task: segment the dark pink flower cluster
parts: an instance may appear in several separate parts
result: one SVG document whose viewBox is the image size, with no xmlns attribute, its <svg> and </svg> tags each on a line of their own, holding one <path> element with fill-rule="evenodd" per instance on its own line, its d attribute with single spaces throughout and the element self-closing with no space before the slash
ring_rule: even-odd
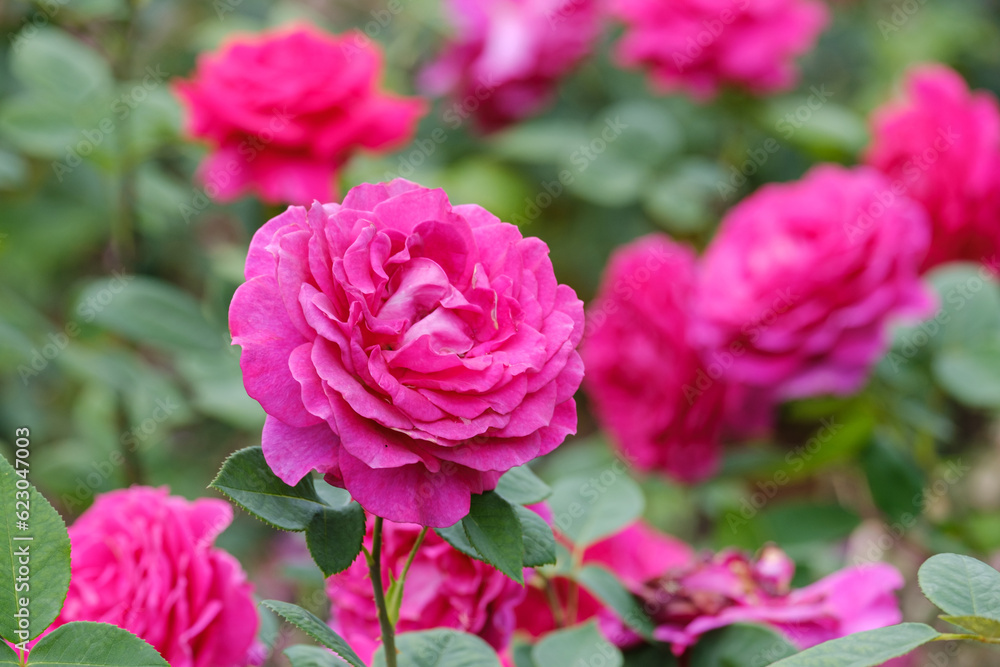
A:
<svg viewBox="0 0 1000 667">
<path fill-rule="evenodd" d="M 932 235 L 931 249 L 924 263 L 925 270 L 950 260 L 990 261 L 1000 248 L 1000 107 L 995 96 L 986 92 L 971 92 L 958 74 L 944 66 L 927 66 L 914 69 L 906 79 L 906 98 L 877 110 L 873 117 L 873 142 L 866 153 L 866 162 L 886 174 L 893 184 L 890 195 L 905 194 L 921 203 L 930 214 Z"/>
<path fill-rule="evenodd" d="M 456 25 L 456 37 L 440 57 L 422 73 L 423 87 L 433 95 L 451 94 L 454 107 L 445 113 L 445 120 L 459 123 L 474 112 L 477 123 L 485 130 L 495 130 L 536 113 L 551 100 L 556 82 L 574 67 L 590 52 L 600 28 L 597 0 L 449 0 L 445 3 Z"/>
<path fill-rule="evenodd" d="M 812 47 L 828 20 L 828 7 L 820 0 L 628 0 L 612 0 L 613 12 L 626 23 L 626 30 L 618 49 L 619 60 L 627 67 L 644 66 L 649 67 L 654 85 L 666 91 L 684 89 L 702 100 L 714 96 L 723 85 L 735 85 L 759 94 L 789 88 L 797 79 L 794 59 Z"/>
<path fill-rule="evenodd" d="M 258 617 L 251 587 L 238 561 L 226 552 L 213 546 L 215 539 L 232 522 L 232 508 L 226 500 L 200 499 L 192 502 L 170 495 L 165 488 L 134 487 L 103 494 L 69 529 L 72 551 L 72 580 L 62 613 L 52 627 L 75 621 L 105 622 L 127 629 L 155 647 L 172 667 L 244 667 L 253 662 Z"/>
<path fill-rule="evenodd" d="M 382 67 L 380 50 L 358 32 L 335 37 L 310 28 L 294 28 L 231 41 L 216 53 L 202 54 L 192 79 L 177 83 L 176 90 L 189 109 L 188 126 L 190 134 L 209 142 L 213 150 L 199 172 L 208 195 L 226 201 L 252 190 L 266 201 L 307 204 L 316 199 L 327 201 L 334 199 L 336 174 L 350 156 L 360 149 L 385 150 L 407 144 L 426 109 L 422 99 L 392 96 L 378 88 Z"/>
<path fill-rule="evenodd" d="M 756 559 L 734 549 L 700 556 L 683 566 L 667 569 L 633 589 L 656 625 L 653 637 L 671 645 L 675 654 L 680 655 L 706 632 L 740 622 L 765 624 L 778 630 L 801 650 L 846 635 L 896 624 L 903 618 L 894 592 L 905 584 L 900 573 L 888 564 L 877 564 L 847 568 L 802 589 L 790 588 L 795 565 L 779 548 L 768 545 Z M 623 647 L 639 643 L 642 639 L 606 609 L 600 616 L 603 631 L 613 642 Z M 633 542 L 628 548 L 638 548 Z"/>
<path fill-rule="evenodd" d="M 642 239 L 615 254 L 589 314 L 589 330 L 582 350 L 588 367 L 587 388 L 598 417 L 630 462 L 642 469 L 657 469 L 681 480 L 696 480 L 712 473 L 724 429 L 743 434 L 761 429 L 774 401 L 829 393 L 848 394 L 859 389 L 888 342 L 888 325 L 896 318 L 925 316 L 933 304 L 918 276 L 930 240 L 923 208 L 904 196 L 889 198 L 890 181 L 873 169 L 820 166 L 796 183 L 766 186 L 732 209 L 698 265 L 692 252 L 658 236 Z"/>
<path fill-rule="evenodd" d="M 819 166 L 795 183 L 764 186 L 729 212 L 703 258 L 698 296 L 694 303 L 693 342 L 702 348 L 730 353 L 729 378 L 768 390 L 783 400 L 825 394 L 849 394 L 861 389 L 873 364 L 889 346 L 887 323 L 899 316 L 919 317 L 929 314 L 933 303 L 919 278 L 919 268 L 929 248 L 928 222 L 922 207 L 906 197 L 887 197 L 892 184 L 872 169 Z"/>
<path fill-rule="evenodd" d="M 760 623 L 773 627 L 801 650 L 840 636 L 900 623 L 901 613 L 894 592 L 904 586 L 901 574 L 889 565 L 875 564 L 844 569 L 800 590 L 790 587 L 795 565 L 778 547 L 767 546 L 756 559 L 736 550 L 699 554 L 684 544 L 639 522 L 585 550 L 582 563 L 607 567 L 639 599 L 657 627 L 653 635 L 680 656 L 706 632 L 739 622 Z M 571 622 L 597 618 L 606 637 L 624 649 L 636 645 L 643 640 L 620 621 L 616 614 L 584 591 L 580 591 L 579 614 Z M 518 629 L 535 638 L 556 629 L 546 592 L 531 585 L 527 596 L 517 609 Z M 565 601 L 566 582 L 556 578 L 557 594 Z"/>
<path fill-rule="evenodd" d="M 659 470 L 681 480 L 694 482 L 714 473 L 721 453 L 720 440 L 730 408 L 742 400 L 742 387 L 721 379 L 721 369 L 708 369 L 700 353 L 689 341 L 698 267 L 694 252 L 660 234 L 645 237 L 615 252 L 609 263 L 599 292 L 588 313 L 588 328 L 583 353 L 587 374 L 585 384 L 598 420 L 612 435 L 627 462 L 641 470 Z"/>
</svg>

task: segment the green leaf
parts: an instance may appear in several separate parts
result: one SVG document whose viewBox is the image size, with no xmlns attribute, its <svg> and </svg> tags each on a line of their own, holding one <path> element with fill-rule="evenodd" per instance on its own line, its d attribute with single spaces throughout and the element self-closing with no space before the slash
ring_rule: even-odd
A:
<svg viewBox="0 0 1000 667">
<path fill-rule="evenodd" d="M 454 548 L 470 557 L 478 560 L 485 561 L 484 557 L 472 546 L 466 533 L 462 521 L 451 526 L 443 528 L 433 528 L 434 531 Z"/>
<path fill-rule="evenodd" d="M 677 667 L 678 663 L 676 658 L 670 650 L 669 645 L 659 643 L 655 645 L 644 644 L 624 652 L 624 667 Z"/>
<path fill-rule="evenodd" d="M 54 101 L 69 104 L 79 103 L 96 92 L 106 92 L 111 89 L 112 77 L 108 63 L 96 53 L 79 41 L 63 31 L 52 28 L 45 28 L 23 43 L 22 47 L 13 51 L 11 70 L 20 82 L 32 90 L 44 94 Z"/>
<path fill-rule="evenodd" d="M 265 522 L 279 529 L 291 531 L 306 531 L 315 514 L 326 508 L 317 494 L 311 477 L 307 475 L 293 487 L 286 484 L 273 473 L 266 463 L 261 447 L 251 447 L 236 452 L 227 458 L 217 476 L 210 486 L 221 492 L 248 512 Z"/>
<path fill-rule="evenodd" d="M 291 603 L 273 600 L 266 600 L 261 603 L 276 613 L 314 639 L 333 651 L 353 667 L 366 667 L 363 662 L 348 644 L 324 622 L 308 611 Z"/>
<path fill-rule="evenodd" d="M 578 477 L 563 479 L 556 483 L 549 503 L 556 527 L 578 547 L 586 547 L 616 532 L 641 516 L 644 506 L 644 498 L 638 485 L 624 474 L 618 474 L 610 484 L 605 484 L 602 479 Z"/>
<path fill-rule="evenodd" d="M 519 641 L 513 641 L 511 649 L 511 657 L 515 667 L 536 667 L 531 657 L 532 649 L 532 645 Z"/>
<path fill-rule="evenodd" d="M 858 633 L 824 643 L 774 663 L 772 667 L 876 667 L 893 658 L 900 657 L 938 637 L 939 633 L 928 625 L 917 623 L 904 623 L 904 624 Z"/>
<path fill-rule="evenodd" d="M 294 645 L 282 651 L 291 664 L 291 667 L 341 667 L 344 663 L 327 650 L 319 647 L 307 645 Z"/>
<path fill-rule="evenodd" d="M 958 616 L 981 616 L 1000 620 L 1000 573 L 988 565 L 973 558 L 956 554 L 941 554 L 930 557 L 920 568 L 918 574 L 919 584 L 925 596 L 933 603 L 949 615 Z"/>
<path fill-rule="evenodd" d="M 976 263 L 955 263 L 947 264 L 928 273 L 926 278 L 936 292 L 941 306 L 940 313 L 934 319 L 900 332 L 902 344 L 896 346 L 905 359 L 916 357 L 924 349 L 934 350 L 974 348 L 985 342 L 995 340 L 1000 329 L 1000 289 L 994 279 L 983 280 L 982 267 Z"/>
<path fill-rule="evenodd" d="M 1000 638 L 1000 620 L 981 616 L 957 616 L 941 615 L 941 619 L 984 637 L 995 638 Z"/>
<path fill-rule="evenodd" d="M 23 185 L 27 178 L 28 174 L 28 167 L 27 163 L 20 155 L 6 150 L 0 149 L 0 189 L 13 189 Z"/>
<path fill-rule="evenodd" d="M 541 502 L 551 495 L 552 489 L 540 479 L 526 466 L 520 466 L 511 469 L 501 477 L 494 491 L 505 500 L 512 504 L 527 505 Z"/>
<path fill-rule="evenodd" d="M 470 513 L 461 521 L 470 543 L 486 562 L 492 565 L 518 583 L 523 584 L 524 547 L 521 523 L 513 507 L 495 492 L 472 495 Z"/>
<path fill-rule="evenodd" d="M 128 631 L 109 624 L 88 622 L 73 622 L 62 626 L 40 640 L 31 651 L 28 663 L 30 666 L 65 667 L 170 667 L 155 649 L 143 640 Z"/>
<path fill-rule="evenodd" d="M 19 657 L 6 643 L 0 641 L 0 666 L 13 666 L 20 667 L 21 665 Z"/>
<path fill-rule="evenodd" d="M 867 477 L 869 489 L 876 504 L 886 515 L 889 521 L 893 523 L 900 521 L 903 516 L 908 514 L 912 517 L 921 514 L 922 508 L 913 500 L 922 498 L 922 491 L 925 481 L 923 473 L 908 450 L 893 446 L 877 436 L 861 456 L 861 463 Z"/>
<path fill-rule="evenodd" d="M 692 649 L 690 667 L 765 667 L 779 660 L 796 654 L 797 650 L 784 636 L 772 629 L 761 625 L 743 624 L 735 624 L 704 634 Z"/>
<path fill-rule="evenodd" d="M 391 624 L 395 627 L 399 619 L 405 586 L 405 579 L 397 580 L 390 571 L 388 577 L 389 581 L 389 585 L 385 592 L 385 600 L 387 611 L 387 615 Z"/>
<path fill-rule="evenodd" d="M 805 96 L 784 98 L 778 102 L 768 118 L 785 118 L 787 114 L 801 113 L 802 105 L 808 105 L 810 116 L 807 122 L 792 126 L 786 121 L 779 121 L 779 128 L 783 133 L 791 129 L 794 133 L 788 138 L 791 142 L 802 147 L 816 157 L 829 160 L 841 156 L 855 155 L 863 148 L 868 137 L 864 118 L 855 110 L 827 101 L 821 101 L 818 107 L 814 105 L 814 99 L 808 92 Z"/>
<path fill-rule="evenodd" d="M 537 514 L 531 510 L 519 505 L 513 505 L 514 510 L 520 522 L 523 536 L 524 559 L 522 564 L 526 567 L 537 567 L 556 563 L 556 543 L 552 528 Z"/>
<path fill-rule="evenodd" d="M 539 667 L 577 667 L 581 665 L 601 664 L 607 667 L 623 667 L 623 657 L 621 652 L 602 635 L 594 621 L 581 625 L 548 634 L 535 645 L 532 651 L 533 662 Z"/>
<path fill-rule="evenodd" d="M 563 158 L 567 158 L 582 145 L 592 140 L 586 128 L 582 123 L 562 119 L 550 120 L 541 119 L 518 124 L 493 136 L 490 141 L 494 151 L 500 155 L 513 160 L 529 163 L 552 164 Z"/>
<path fill-rule="evenodd" d="M 651 182 L 643 192 L 643 203 L 650 216 L 675 235 L 689 235 L 705 229 L 717 217 L 720 198 L 719 183 L 726 183 L 730 176 L 716 163 L 701 158 L 686 160 L 666 174 Z"/>
<path fill-rule="evenodd" d="M 46 499 L 31 485 L 25 483 L 32 460 L 29 453 L 28 467 L 15 468 L 0 455 L 0 503 L 3 517 L 0 521 L 0 620 L 0 637 L 16 644 L 37 637 L 56 619 L 63 605 L 70 584 L 70 543 L 65 525 L 61 517 Z M 26 608 L 29 615 L 28 636 L 18 635 L 21 631 L 15 614 Z M 29 598 L 29 607 L 20 607 L 19 598 Z M 17 527 L 23 518 L 27 526 L 27 531 Z M 20 570 L 25 566 L 30 571 L 25 578 Z M 25 584 L 30 585 L 30 593 L 22 589 Z M 37 445 L 28 445 L 29 452 Z"/>
<path fill-rule="evenodd" d="M 643 610 L 641 605 L 634 595 L 623 586 L 610 571 L 598 566 L 585 566 L 578 572 L 577 579 L 580 584 L 607 606 L 613 610 L 624 623 L 648 640 L 653 640 L 652 634 L 655 626 L 653 622 Z"/>
<path fill-rule="evenodd" d="M 610 152 L 593 161 L 577 158 L 577 162 L 562 163 L 562 170 L 571 172 L 572 180 L 567 180 L 567 188 L 583 200 L 600 206 L 611 207 L 622 207 L 637 202 L 649 181 L 649 167 Z"/>
<path fill-rule="evenodd" d="M 729 511 L 724 520 L 716 525 L 717 541 L 719 545 L 737 544 L 747 549 L 757 549 L 760 544 L 771 541 L 785 546 L 824 543 L 845 538 L 860 524 L 860 517 L 837 504 L 801 502 L 767 507 L 754 516 L 753 504 L 759 505 L 762 498 L 766 498 L 766 487 L 758 483 L 752 492 L 742 497 L 739 511 Z"/>
<path fill-rule="evenodd" d="M 948 393 L 961 403 L 969 407 L 986 409 L 1000 407 L 1000 340 L 992 340 L 968 347 L 944 349 L 935 355 L 932 367 L 935 379 Z"/>
<path fill-rule="evenodd" d="M 360 552 L 366 531 L 365 512 L 357 502 L 352 502 L 341 508 L 323 508 L 315 513 L 306 530 L 306 540 L 311 556 L 325 576 L 329 577 L 346 569 L 354 562 Z"/>
<path fill-rule="evenodd" d="M 671 158 L 682 150 L 685 140 L 685 131 L 674 114 L 659 101 L 642 97 L 617 102 L 601 111 L 591 126 L 591 138 L 601 136 L 605 139 L 617 132 L 618 136 L 608 143 L 608 151 L 638 163 L 654 166 L 675 161 Z"/>
<path fill-rule="evenodd" d="M 402 634 L 396 636 L 397 658 L 397 667 L 499 667 L 500 663 L 493 648 L 483 640 L 477 636 L 451 629 L 435 629 L 427 631 Z M 386 667 L 384 648 L 380 646 L 373 659 L 372 667 Z"/>
<path fill-rule="evenodd" d="M 80 131 L 75 127 L 71 110 L 55 105 L 29 93 L 9 97 L 0 108 L 0 133 L 14 146 L 23 152 L 32 156 L 51 159 L 64 159 L 69 148 L 80 141 Z"/>
<path fill-rule="evenodd" d="M 192 350 L 175 358 L 175 367 L 192 389 L 192 406 L 205 415 L 218 419 L 245 431 L 260 432 L 265 422 L 266 414 L 257 402 L 247 395 L 243 382 L 242 372 L 239 365 L 239 352 L 231 347 L 229 351 Z"/>
<path fill-rule="evenodd" d="M 92 282 L 82 291 L 74 310 L 82 319 L 119 334 L 137 343 L 151 345 L 173 351 L 187 351 L 191 349 L 219 350 L 223 348 L 224 334 L 206 320 L 197 301 L 188 294 L 165 282 L 147 277 L 122 275 Z"/>
</svg>

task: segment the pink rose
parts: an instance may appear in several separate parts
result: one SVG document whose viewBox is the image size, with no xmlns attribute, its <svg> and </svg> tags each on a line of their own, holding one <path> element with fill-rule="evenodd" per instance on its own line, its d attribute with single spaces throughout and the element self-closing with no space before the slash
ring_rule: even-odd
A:
<svg viewBox="0 0 1000 667">
<path fill-rule="evenodd" d="M 441 627 L 458 629 L 478 636 L 501 652 L 509 642 L 515 626 L 514 609 L 525 595 L 525 589 L 489 565 L 469 557 L 452 547 L 433 531 L 429 531 L 417 553 L 405 583 L 397 634 Z M 346 570 L 328 579 L 327 590 L 332 606 L 331 626 L 342 635 L 367 665 L 379 645 L 380 628 L 367 563 L 362 555 Z M 383 526 L 382 569 L 383 581 L 399 577 L 420 530 L 420 525 L 385 522 Z M 374 521 L 369 517 L 366 545 L 371 550 Z"/>
<path fill-rule="evenodd" d="M 725 365 L 714 359 L 706 365 L 688 339 L 696 273 L 696 260 L 692 250 L 674 243 L 664 234 L 654 234 L 639 239 L 613 253 L 597 295 L 588 312 L 588 331 L 582 348 L 587 374 L 585 386 L 597 418 L 630 463 L 640 470 L 657 470 L 684 481 L 697 481 L 714 473 L 722 451 L 720 439 L 726 415 L 734 415 L 743 401 L 742 390 L 721 379 Z M 766 416 L 769 410 L 761 409 L 758 414 Z"/>
<path fill-rule="evenodd" d="M 873 141 L 864 159 L 867 163 L 883 172 L 912 198 L 923 204 L 929 213 L 932 225 L 931 249 L 923 265 L 925 270 L 947 261 L 991 259 L 1000 248 L 1000 110 L 996 97 L 987 92 L 971 93 L 959 74 L 943 66 L 927 66 L 912 70 L 906 79 L 906 100 L 881 107 L 872 117 Z"/>
<path fill-rule="evenodd" d="M 735 381 L 768 389 L 784 400 L 826 393 L 848 394 L 862 387 L 870 368 L 888 346 L 887 325 L 898 316 L 920 317 L 929 313 L 933 304 L 917 273 L 927 251 L 928 225 L 923 209 L 907 198 L 895 195 L 888 180 L 870 168 L 847 169 L 828 165 L 814 168 L 799 182 L 766 186 L 730 210 L 704 257 L 694 309 L 693 340 L 703 348 L 732 352 L 729 377 Z"/>
<path fill-rule="evenodd" d="M 335 37 L 303 26 L 231 41 L 216 53 L 200 55 L 193 79 L 177 82 L 175 90 L 189 109 L 188 132 L 209 142 L 213 150 L 198 172 L 210 197 L 228 201 L 252 190 L 268 201 L 305 204 L 317 199 L 328 201 L 335 197 L 335 178 L 339 169 L 357 149 L 387 150 L 404 146 L 413 135 L 417 121 L 426 111 L 423 100 L 390 95 L 380 91 L 381 53 L 373 43 L 358 32 Z"/>
<path fill-rule="evenodd" d="M 454 102 L 445 112 L 446 121 L 460 123 L 473 113 L 483 130 L 494 130 L 538 113 L 551 100 L 556 82 L 579 63 L 591 50 L 600 29 L 597 0 L 447 0 L 446 5 L 456 25 L 457 38 L 434 63 L 421 74 L 421 86 L 433 95 L 451 94 Z"/>
<path fill-rule="evenodd" d="M 682 566 L 692 560 L 693 552 L 689 546 L 672 537 L 660 533 L 639 520 L 612 536 L 593 544 L 584 551 L 582 561 L 583 565 L 600 565 L 614 573 L 617 578 L 629 588 L 638 591 L 644 582 L 660 575 L 664 570 Z M 549 601 L 545 590 L 539 585 L 529 583 L 525 599 L 516 609 L 517 629 L 525 632 L 535 639 L 557 629 Z M 585 590 L 579 590 L 577 617 L 569 622 L 581 622 L 597 616 L 603 608 L 602 604 Z M 554 577 L 553 582 L 559 599 L 565 609 L 568 596 L 569 582 L 564 577 Z"/>
<path fill-rule="evenodd" d="M 818 0 L 625 0 L 612 0 L 613 11 L 626 23 L 626 30 L 618 48 L 618 59 L 626 67 L 649 66 L 654 85 L 665 91 L 683 89 L 702 100 L 713 97 L 724 84 L 733 84 L 756 93 L 766 93 L 791 87 L 798 76 L 793 59 L 809 50 L 828 21 L 829 8 Z"/>
<path fill-rule="evenodd" d="M 130 631 L 154 646 L 172 667 L 244 667 L 257 655 L 253 652 L 258 620 L 252 589 L 237 559 L 212 545 L 215 539 L 232 521 L 232 509 L 226 501 L 202 498 L 192 502 L 170 495 L 166 488 L 134 487 L 102 494 L 68 529 L 72 547 L 72 579 L 65 605 L 53 628 L 74 621 L 106 622 Z"/>
<path fill-rule="evenodd" d="M 654 638 L 671 644 L 675 655 L 681 655 L 706 632 L 740 622 L 760 623 L 768 625 L 783 633 L 797 648 L 803 649 L 846 635 L 900 623 L 902 616 L 894 592 L 905 584 L 898 571 L 885 563 L 849 568 L 833 574 L 805 588 L 794 590 L 790 587 L 795 565 L 778 547 L 767 547 L 756 560 L 738 551 L 725 551 L 695 559 L 684 565 L 662 569 L 660 575 L 633 589 L 656 624 Z M 642 640 L 606 609 L 601 615 L 601 627 L 610 640 L 623 647 L 635 644 Z"/>
<path fill-rule="evenodd" d="M 551 451 L 577 428 L 575 395 L 584 371 L 576 347 L 583 333 L 583 308 L 572 289 L 556 282 L 546 245 L 475 205 L 451 206 L 445 193 L 398 179 L 388 184 L 358 186 L 348 193 L 342 205 L 315 203 L 310 210 L 294 206 L 262 227 L 252 239 L 246 266 L 246 282 L 236 291 L 229 314 L 234 344 L 241 345 L 245 387 L 269 414 L 261 436 L 265 458 L 278 477 L 293 485 L 313 469 L 326 473 L 328 482 L 346 489 L 367 511 L 390 520 L 439 527 L 452 525 L 469 512 L 471 495 L 493 489 L 501 473 Z"/>
</svg>

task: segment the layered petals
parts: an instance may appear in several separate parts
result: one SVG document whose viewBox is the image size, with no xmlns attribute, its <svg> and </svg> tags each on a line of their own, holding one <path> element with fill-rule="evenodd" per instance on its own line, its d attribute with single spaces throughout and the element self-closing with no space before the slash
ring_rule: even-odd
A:
<svg viewBox="0 0 1000 667">
<path fill-rule="evenodd" d="M 905 79 L 905 99 L 882 106 L 872 117 L 873 141 L 865 156 L 866 162 L 886 174 L 895 187 L 923 205 L 929 213 L 932 225 L 932 245 L 922 267 L 926 270 L 945 262 L 967 260 L 994 265 L 996 253 L 1000 250 L 1000 107 L 995 96 L 987 92 L 970 92 L 961 76 L 946 67 L 934 65 L 915 68 Z"/>
<path fill-rule="evenodd" d="M 313 469 L 349 491 L 369 511 L 390 520 L 438 527 L 451 525 L 467 513 L 471 495 L 492 489 L 503 472 L 551 451 L 577 428 L 574 395 L 582 380 L 583 366 L 576 348 L 583 334 L 583 306 L 571 289 L 556 283 L 546 246 L 475 206 L 451 207 L 444 192 L 400 180 L 384 184 L 359 186 L 348 193 L 342 206 L 314 204 L 308 211 L 295 207 L 262 227 L 251 243 L 246 272 L 248 281 L 237 290 L 229 314 L 234 343 L 243 346 L 242 365 L 247 390 L 270 414 L 263 435 L 264 456 L 277 475 L 292 485 Z"/>
<path fill-rule="evenodd" d="M 335 198 L 335 175 L 352 154 L 361 149 L 383 151 L 403 146 L 413 135 L 418 120 L 426 111 L 426 104 L 418 98 L 401 98 L 382 91 L 379 82 L 382 66 L 379 48 L 363 34 L 327 35 L 308 27 L 296 27 L 230 41 L 217 52 L 201 55 L 192 78 L 177 82 L 173 88 L 188 110 L 187 127 L 189 135 L 209 142 L 212 151 L 197 173 L 210 197 L 226 202 L 252 191 L 268 202 L 306 204 L 316 199 L 327 201 Z"/>
<path fill-rule="evenodd" d="M 595 0 L 448 0 L 446 4 L 456 25 L 458 36 L 433 63 L 421 73 L 421 86 L 431 95 L 451 94 L 453 101 L 445 113 L 445 121 L 460 123 L 472 114 L 482 129 L 492 131 L 536 114 L 551 101 L 557 81 L 576 66 L 591 50 L 599 32 L 599 3 Z"/>
<path fill-rule="evenodd" d="M 729 408 L 739 388 L 721 378 L 722 364 L 705 362 L 689 340 L 696 275 L 695 255 L 689 248 L 673 243 L 666 235 L 656 234 L 642 238 L 616 251 L 609 263 L 596 298 L 588 310 L 588 332 L 581 350 L 588 372 L 585 387 L 599 422 L 609 433 L 625 459 L 640 470 L 657 471 L 683 481 L 697 481 L 713 474 L 720 458 L 722 433 L 732 412 Z"/>
<path fill-rule="evenodd" d="M 888 347 L 888 325 L 900 318 L 918 319 L 931 313 L 934 304 L 918 274 L 927 252 L 930 236 L 926 213 L 919 205 L 896 191 L 885 177 L 869 168 L 848 169 L 826 165 L 814 168 L 799 182 L 766 186 L 739 204 L 728 214 L 703 259 L 694 306 L 692 341 L 710 354 L 729 354 L 727 377 L 785 400 L 825 394 L 849 395 L 862 387 L 872 366 Z"/>
<path fill-rule="evenodd" d="M 165 488 L 134 487 L 104 494 L 68 529 L 72 547 L 72 579 L 65 605 L 53 627 L 76 621 L 111 623 L 132 632 L 152 645 L 173 667 L 243 667 L 250 663 L 258 621 L 252 587 L 236 558 L 212 545 L 217 537 L 232 521 L 232 509 L 225 500 L 201 499 L 192 502 L 169 495 Z"/>
<path fill-rule="evenodd" d="M 760 94 L 787 89 L 793 85 L 797 77 L 794 59 L 810 49 L 829 20 L 829 9 L 819 0 L 619 0 L 612 0 L 612 10 L 627 26 L 617 50 L 619 62 L 626 67 L 648 67 L 655 88 L 665 91 L 684 90 L 700 100 L 714 97 L 723 85 L 732 85 Z"/>
</svg>

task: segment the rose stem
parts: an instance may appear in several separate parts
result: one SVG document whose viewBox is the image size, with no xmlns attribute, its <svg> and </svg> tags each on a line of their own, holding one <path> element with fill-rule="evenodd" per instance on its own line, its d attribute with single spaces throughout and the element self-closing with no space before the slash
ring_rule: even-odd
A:
<svg viewBox="0 0 1000 667">
<path fill-rule="evenodd" d="M 560 629 L 566 627 L 566 624 L 561 604 L 553 580 L 546 577 L 544 579 L 546 594 L 554 620 L 555 627 Z"/>
<path fill-rule="evenodd" d="M 371 557 L 369 561 L 370 575 L 372 582 L 378 613 L 386 662 L 386 667 L 397 667 L 397 660 L 394 635 L 394 627 L 389 619 L 383 586 L 381 567 L 381 549 L 383 518 L 375 517 L 374 530 Z"/>
</svg>

